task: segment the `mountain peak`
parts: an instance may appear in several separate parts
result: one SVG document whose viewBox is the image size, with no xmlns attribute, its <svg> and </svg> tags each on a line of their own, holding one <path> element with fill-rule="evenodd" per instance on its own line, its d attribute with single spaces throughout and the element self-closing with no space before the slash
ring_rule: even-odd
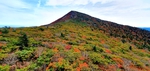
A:
<svg viewBox="0 0 150 71">
<path fill-rule="evenodd" d="M 53 22 L 47 25 L 52 25 L 59 22 L 66 21 L 66 20 L 71 19 L 71 15 L 77 12 L 75 11 L 71 11 L 67 13 L 67 14 Z"/>
<path fill-rule="evenodd" d="M 80 12 L 72 10 L 65 15 L 69 14 L 72 15 L 74 14 L 78 14 L 82 12 Z M 84 13 L 82 13 L 82 14 L 83 14 Z"/>
<path fill-rule="evenodd" d="M 77 11 L 72 10 L 68 13 L 77 13 Z"/>
<path fill-rule="evenodd" d="M 67 14 L 55 21 L 47 25 L 52 25 L 59 22 L 63 22 L 67 20 L 72 19 L 76 20 L 83 21 L 91 19 L 91 21 L 93 17 L 92 17 L 88 15 L 77 11 L 71 10 L 71 11 L 67 13 Z"/>
</svg>

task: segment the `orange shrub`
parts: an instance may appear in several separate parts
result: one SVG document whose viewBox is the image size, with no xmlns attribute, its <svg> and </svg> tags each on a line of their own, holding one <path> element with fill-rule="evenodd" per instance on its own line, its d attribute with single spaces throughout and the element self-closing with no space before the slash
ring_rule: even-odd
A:
<svg viewBox="0 0 150 71">
<path fill-rule="evenodd" d="M 50 70 L 49 69 L 53 64 L 54 63 L 49 63 L 48 67 L 46 67 L 46 71 Z"/>
<path fill-rule="evenodd" d="M 75 36 L 75 34 L 70 34 L 70 35 L 73 39 Z"/>
<path fill-rule="evenodd" d="M 78 59 L 82 60 L 85 60 L 85 57 L 82 56 Z"/>
<path fill-rule="evenodd" d="M 81 68 L 86 67 L 87 69 L 88 65 L 87 63 L 81 63 L 83 64 L 79 64 L 80 69 Z"/>
<path fill-rule="evenodd" d="M 82 36 L 83 39 L 86 39 L 86 36 Z"/>
<path fill-rule="evenodd" d="M 147 52 L 143 49 L 140 51 L 145 52 Z"/>
<path fill-rule="evenodd" d="M 113 60 L 119 64 L 123 65 L 122 64 L 124 63 L 122 59 L 118 58 L 112 58 L 112 60 Z"/>
<path fill-rule="evenodd" d="M 58 67 L 56 65 L 56 62 L 53 62 L 52 67 L 54 68 Z"/>
<path fill-rule="evenodd" d="M 74 48 L 74 52 L 80 52 L 80 50 L 78 48 Z"/>
<path fill-rule="evenodd" d="M 77 66 L 76 71 L 80 71 L 82 70 L 78 67 Z"/>
<path fill-rule="evenodd" d="M 103 40 L 100 42 L 103 44 L 105 44 L 105 41 Z"/>
<path fill-rule="evenodd" d="M 0 47 L 4 45 L 0 43 Z"/>
<path fill-rule="evenodd" d="M 104 51 L 107 53 L 112 53 L 111 50 L 107 49 Z"/>
<path fill-rule="evenodd" d="M 53 49 L 54 52 L 58 52 L 58 49 L 56 48 Z"/>
<path fill-rule="evenodd" d="M 59 59 L 58 57 L 58 62 L 62 63 L 63 58 L 61 56 Z"/>
<path fill-rule="evenodd" d="M 62 43 L 66 43 L 68 41 L 64 40 L 63 39 Z"/>
</svg>

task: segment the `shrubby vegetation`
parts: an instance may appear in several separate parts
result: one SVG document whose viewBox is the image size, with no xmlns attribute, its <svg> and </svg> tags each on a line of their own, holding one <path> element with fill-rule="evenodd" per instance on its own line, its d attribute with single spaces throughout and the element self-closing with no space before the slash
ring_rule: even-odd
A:
<svg viewBox="0 0 150 71">
<path fill-rule="evenodd" d="M 43 70 L 52 71 L 98 71 L 100 70 L 105 71 L 110 70 L 114 71 L 121 70 L 137 71 L 141 70 L 146 71 L 150 70 L 150 61 L 149 63 L 150 55 L 150 51 L 147 49 L 138 49 L 138 47 L 131 42 L 127 41 L 127 36 L 120 36 L 123 38 L 118 38 L 118 36 L 113 33 L 110 35 L 115 35 L 116 37 L 111 36 L 103 31 L 95 28 L 89 27 L 85 24 L 85 23 L 77 21 L 69 20 L 68 21 L 59 23 L 55 25 L 46 27 L 42 27 L 20 28 L 16 28 L 14 32 L 14 30 L 10 28 L 5 29 L 1 29 L 1 30 L 5 30 L 5 32 L 3 31 L 0 35 L 0 71 L 7 71 L 11 70 L 22 71 L 45 71 Z M 10 64 L 6 63 L 6 61 L 8 61 L 12 63 Z M 148 47 L 143 44 L 143 47 Z M 12 60 L 15 59 L 16 61 Z M 137 41 L 134 42 L 137 43 Z M 8 33 L 6 32 L 9 31 Z"/>
</svg>

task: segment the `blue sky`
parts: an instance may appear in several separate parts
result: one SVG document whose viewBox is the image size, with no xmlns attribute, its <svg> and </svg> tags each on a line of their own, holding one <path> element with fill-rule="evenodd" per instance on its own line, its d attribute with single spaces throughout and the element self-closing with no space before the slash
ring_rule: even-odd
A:
<svg viewBox="0 0 150 71">
<path fill-rule="evenodd" d="M 38 26 L 50 23 L 61 17 L 70 11 L 73 10 L 85 13 L 90 15 L 101 19 L 110 21 L 125 25 L 128 25 L 136 27 L 150 27 L 150 0 L 1 0 L 0 3 L 0 25 L 7 25 L 26 26 Z"/>
</svg>

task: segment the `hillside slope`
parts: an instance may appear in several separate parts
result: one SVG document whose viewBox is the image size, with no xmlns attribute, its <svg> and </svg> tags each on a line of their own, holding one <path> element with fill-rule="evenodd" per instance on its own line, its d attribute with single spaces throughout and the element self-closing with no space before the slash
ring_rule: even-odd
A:
<svg viewBox="0 0 150 71">
<path fill-rule="evenodd" d="M 71 11 L 59 19 L 51 23 L 52 24 L 44 25 L 47 26 L 52 25 L 60 22 L 64 22 L 71 19 L 71 20 L 75 20 L 79 22 L 83 22 L 87 24 L 91 27 L 93 28 L 93 27 L 97 29 L 101 30 L 110 36 L 118 37 L 122 38 L 122 40 L 128 41 L 134 44 L 139 48 L 143 49 L 144 48 L 148 48 L 150 51 L 150 33 L 149 31 L 134 27 L 123 25 L 118 24 L 113 22 L 107 21 L 92 17 L 92 16 L 82 13 L 75 11 Z"/>
<path fill-rule="evenodd" d="M 87 24 L 87 22 L 77 20 L 73 19 L 63 18 L 66 19 L 65 21 L 60 19 L 55 22 L 54 24 L 37 27 L 15 28 L 4 28 L 0 29 L 0 71 L 150 71 L 150 52 L 149 50 L 145 48 L 143 49 L 139 49 L 137 45 L 136 45 L 132 42 L 122 37 L 118 37 L 110 36 L 110 34 L 105 31 L 91 25 Z M 138 43 L 139 41 L 133 38 L 134 41 Z M 141 43 L 143 42 L 142 40 Z"/>
</svg>

